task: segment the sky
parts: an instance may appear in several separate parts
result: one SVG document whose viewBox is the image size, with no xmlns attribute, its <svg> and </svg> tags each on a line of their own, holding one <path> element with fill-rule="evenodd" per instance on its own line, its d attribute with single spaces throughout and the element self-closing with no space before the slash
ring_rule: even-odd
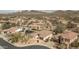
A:
<svg viewBox="0 0 79 59">
<path fill-rule="evenodd" d="M 2 14 L 9 13 L 15 12 L 20 10 L 0 10 L 1 15 Z M 38 10 L 44 12 L 49 12 L 49 13 L 53 11 L 50 10 Z"/>
<path fill-rule="evenodd" d="M 0 10 L 0 13 L 5 14 L 6 13 L 10 13 L 18 11 L 16 10 Z"/>
</svg>

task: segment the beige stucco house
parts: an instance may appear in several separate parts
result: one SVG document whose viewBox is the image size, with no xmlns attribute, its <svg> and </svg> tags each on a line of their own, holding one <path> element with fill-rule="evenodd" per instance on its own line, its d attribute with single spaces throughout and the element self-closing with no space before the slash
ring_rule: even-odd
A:
<svg viewBox="0 0 79 59">
<path fill-rule="evenodd" d="M 22 31 L 22 28 L 12 27 L 11 28 L 3 30 L 2 33 L 3 34 L 11 34 Z"/>
<path fill-rule="evenodd" d="M 53 38 L 53 35 L 51 31 L 43 30 L 41 31 L 40 31 L 30 34 L 32 35 L 34 39 L 40 39 L 44 40 L 44 41 L 49 39 L 49 40 Z"/>
<path fill-rule="evenodd" d="M 62 41 L 63 43 L 67 44 L 67 48 L 69 48 L 69 45 L 75 41 L 76 39 L 77 41 L 78 35 L 78 34 L 74 32 L 70 31 L 66 31 L 64 32 L 60 35 L 62 39 L 61 43 Z"/>
</svg>

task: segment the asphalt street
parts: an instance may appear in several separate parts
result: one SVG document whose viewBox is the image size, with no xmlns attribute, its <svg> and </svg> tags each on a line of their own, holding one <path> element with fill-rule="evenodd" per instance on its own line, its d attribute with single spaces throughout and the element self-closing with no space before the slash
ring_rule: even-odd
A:
<svg viewBox="0 0 79 59">
<path fill-rule="evenodd" d="M 24 47 L 16 47 L 12 45 L 6 41 L 5 41 L 7 38 L 3 36 L 0 36 L 0 49 L 49 49 L 49 48 L 45 46 L 35 45 L 28 46 Z M 5 40 L 4 41 L 4 39 L 5 39 Z"/>
</svg>

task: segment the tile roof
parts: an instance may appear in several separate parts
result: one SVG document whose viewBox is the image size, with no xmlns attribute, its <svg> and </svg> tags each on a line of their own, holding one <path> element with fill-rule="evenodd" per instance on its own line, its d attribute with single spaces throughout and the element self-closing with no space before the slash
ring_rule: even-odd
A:
<svg viewBox="0 0 79 59">
<path fill-rule="evenodd" d="M 53 33 L 51 31 L 43 30 L 42 31 L 38 31 L 34 33 L 33 33 L 30 35 L 37 36 L 39 33 L 39 36 L 44 38 L 45 37 Z"/>
<path fill-rule="evenodd" d="M 76 37 L 78 34 L 74 32 L 70 31 L 66 31 L 60 35 L 62 36 L 62 37 L 67 39 L 72 40 L 75 38 L 76 38 Z"/>
<path fill-rule="evenodd" d="M 53 33 L 51 31 L 43 30 L 36 33 L 40 34 L 41 37 L 45 37 Z"/>
<path fill-rule="evenodd" d="M 7 31 L 12 33 L 16 32 L 17 28 L 16 27 L 12 27 L 12 28 L 4 30 L 2 31 Z"/>
</svg>

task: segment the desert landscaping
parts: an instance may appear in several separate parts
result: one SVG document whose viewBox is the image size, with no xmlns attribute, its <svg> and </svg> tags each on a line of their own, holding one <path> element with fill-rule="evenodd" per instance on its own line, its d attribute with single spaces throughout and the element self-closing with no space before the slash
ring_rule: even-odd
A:
<svg viewBox="0 0 79 59">
<path fill-rule="evenodd" d="M 0 14 L 0 41 L 1 39 L 3 40 L 9 44 L 18 48 L 20 48 L 34 45 L 38 45 L 47 47 L 51 49 L 77 49 L 79 48 L 79 11 L 65 10 L 67 11 L 59 10 L 49 13 L 48 12 L 44 12 L 36 10 L 30 10 L 32 11 L 25 10 L 21 10 L 23 11 L 18 12 L 20 11 L 16 12 L 7 14 Z M 1 42 L 0 44 L 2 44 Z"/>
</svg>

